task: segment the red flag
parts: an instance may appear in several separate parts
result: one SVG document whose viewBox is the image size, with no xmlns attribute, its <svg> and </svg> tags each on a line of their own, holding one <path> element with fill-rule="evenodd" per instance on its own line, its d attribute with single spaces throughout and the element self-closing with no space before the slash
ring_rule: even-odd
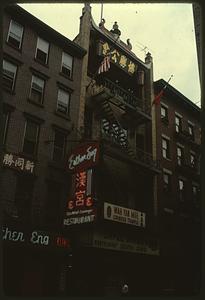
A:
<svg viewBox="0 0 205 300">
<path fill-rule="evenodd" d="M 155 97 L 152 103 L 152 105 L 156 104 L 156 105 L 160 104 L 161 97 L 164 95 L 164 91 L 167 87 L 169 82 L 173 76 L 172 74 L 169 79 L 166 83 L 166 84 L 161 90 Z"/>
<path fill-rule="evenodd" d="M 155 97 L 153 101 L 152 105 L 156 104 L 157 106 L 159 104 L 162 96 L 163 96 L 164 92 L 164 90 L 166 87 L 162 89 Z"/>
<path fill-rule="evenodd" d="M 102 62 L 101 63 L 101 64 L 98 70 L 98 74 L 108 71 L 110 68 L 110 56 L 105 56 Z"/>
</svg>

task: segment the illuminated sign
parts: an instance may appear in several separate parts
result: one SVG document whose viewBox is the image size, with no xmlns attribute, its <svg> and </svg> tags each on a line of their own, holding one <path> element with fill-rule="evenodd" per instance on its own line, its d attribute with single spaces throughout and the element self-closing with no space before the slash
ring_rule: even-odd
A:
<svg viewBox="0 0 205 300">
<path fill-rule="evenodd" d="M 3 159 L 3 165 L 14 169 L 20 171 L 22 171 L 33 174 L 35 165 L 33 161 L 30 160 L 19 156 L 15 154 L 9 153 L 5 153 Z"/>
<path fill-rule="evenodd" d="M 68 159 L 68 170 L 74 172 L 78 171 L 83 170 L 94 167 L 98 162 L 99 160 L 99 144 L 97 143 L 84 143 L 86 144 L 82 144 L 75 149 Z"/>
<path fill-rule="evenodd" d="M 159 242 L 157 239 L 148 239 L 136 238 L 132 239 L 121 235 L 120 234 L 116 234 L 100 232 L 93 232 L 95 233 L 90 233 L 84 234 L 80 237 L 80 241 L 83 245 L 83 246 L 100 248 L 113 250 L 137 253 L 149 255 L 160 255 Z"/>
<path fill-rule="evenodd" d="M 99 45 L 99 54 L 105 56 L 109 54 L 110 54 L 111 62 L 112 62 L 117 65 L 121 68 L 127 72 L 131 75 L 133 75 L 137 70 L 137 65 L 133 62 L 127 57 L 119 51 L 115 49 L 111 49 L 113 48 L 106 42 L 100 42 Z"/>
<path fill-rule="evenodd" d="M 141 227 L 145 227 L 145 220 L 146 214 L 143 212 L 142 212 L 127 208 L 118 206 L 113 204 L 107 203 L 105 201 L 104 206 L 104 219 L 106 219 L 112 221 L 128 224 Z"/>
<path fill-rule="evenodd" d="M 56 234 L 51 234 L 41 231 L 35 230 L 31 232 L 27 232 L 20 230 L 12 229 L 7 226 L 4 226 L 2 230 L 3 234 L 2 238 L 4 242 L 5 241 L 25 243 L 34 245 L 43 246 L 52 246 L 64 248 L 70 248 L 70 240 L 66 238 Z"/>
<path fill-rule="evenodd" d="M 72 197 L 68 199 L 66 211 L 66 217 L 64 220 L 64 225 L 73 225 L 77 224 L 90 223 L 94 221 L 95 219 L 96 214 L 94 205 L 94 201 L 92 197 L 92 169 L 76 172 L 73 176 L 73 188 L 74 192 Z"/>
</svg>

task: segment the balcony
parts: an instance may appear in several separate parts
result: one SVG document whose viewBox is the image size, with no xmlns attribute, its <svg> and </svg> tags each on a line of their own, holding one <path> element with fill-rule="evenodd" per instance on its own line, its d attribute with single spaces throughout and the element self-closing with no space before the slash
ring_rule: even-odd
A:
<svg viewBox="0 0 205 300">
<path fill-rule="evenodd" d="M 115 107 L 121 110 L 121 117 L 127 124 L 131 124 L 135 126 L 139 125 L 151 120 L 151 108 L 150 104 L 145 100 L 140 99 L 135 96 L 131 92 L 127 91 L 118 85 L 106 78 L 101 78 L 96 80 L 96 84 L 91 88 L 91 94 L 93 101 L 104 116 L 109 119 L 111 117 L 111 113 L 106 105 L 106 103 Z"/>
<path fill-rule="evenodd" d="M 175 133 L 176 138 L 177 138 L 185 142 L 190 144 L 194 147 L 198 149 L 199 149 L 200 145 L 196 140 L 194 137 L 195 136 L 190 135 L 188 131 L 184 130 L 181 130 L 177 132 L 176 130 Z"/>
<path fill-rule="evenodd" d="M 132 149 L 127 140 L 128 139 L 122 138 L 122 135 L 117 136 L 104 133 L 101 138 L 104 152 L 108 153 L 114 157 L 118 158 L 121 160 L 129 161 L 130 163 L 135 164 L 139 167 L 151 170 L 155 172 L 156 173 L 161 173 L 161 168 L 160 161 L 158 160 L 154 160 L 152 155 L 149 153 L 145 152 L 141 149 L 138 148 Z"/>
<path fill-rule="evenodd" d="M 192 161 L 185 159 L 181 159 L 177 161 L 177 163 L 176 168 L 181 172 L 185 173 L 186 175 L 198 177 L 200 173 L 200 170 L 198 161 L 196 161 L 193 163 L 190 162 Z"/>
</svg>

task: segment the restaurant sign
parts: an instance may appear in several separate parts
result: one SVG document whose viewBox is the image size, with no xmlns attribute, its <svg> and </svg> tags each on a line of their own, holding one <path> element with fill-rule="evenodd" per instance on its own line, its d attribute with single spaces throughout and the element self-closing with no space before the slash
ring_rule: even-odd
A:
<svg viewBox="0 0 205 300">
<path fill-rule="evenodd" d="M 96 210 L 93 197 L 92 196 L 92 188 L 93 170 L 89 169 L 74 173 L 73 175 L 72 185 L 73 191 L 73 195 L 68 199 L 65 216 L 63 224 L 68 226 L 86 223 L 90 223 L 94 221 L 96 216 Z"/>
<path fill-rule="evenodd" d="M 8 226 L 3 226 L 2 233 L 2 237 L 3 241 L 8 241 L 16 243 L 24 243 L 32 245 L 48 247 L 48 246 L 52 246 L 60 248 L 70 248 L 70 241 L 69 239 L 57 234 L 49 233 L 43 231 L 35 230 L 28 232 L 21 230 L 11 228 Z"/>
<path fill-rule="evenodd" d="M 106 42 L 101 42 L 103 41 L 99 42 L 99 55 L 104 55 L 102 56 L 110 55 L 111 62 L 115 64 L 122 69 L 128 73 L 128 74 L 133 75 L 137 70 L 137 65 L 126 56 L 119 51 L 115 49 L 113 49 L 113 47 Z"/>
<path fill-rule="evenodd" d="M 119 206 L 105 202 L 104 203 L 104 219 L 117 222 L 128 224 L 141 227 L 145 227 L 145 220 L 146 214 L 143 212 L 138 211 L 131 209 Z"/>
<path fill-rule="evenodd" d="M 95 233 L 91 233 L 83 234 L 81 238 L 80 239 L 83 246 L 99 248 L 114 250 L 119 251 L 131 252 L 136 253 L 150 255 L 160 255 L 159 242 L 157 239 L 137 239 L 139 238 L 132 239 L 128 237 L 122 236 L 118 234 L 107 233 L 99 232 L 93 232 Z"/>
<path fill-rule="evenodd" d="M 84 170 L 90 168 L 92 168 L 98 163 L 99 159 L 99 143 L 84 143 L 75 148 L 75 149 L 70 156 L 69 155 L 67 169 L 72 172 L 74 172 Z"/>
<path fill-rule="evenodd" d="M 16 154 L 9 153 L 5 153 L 3 159 L 3 166 L 9 167 L 16 170 L 26 172 L 32 174 L 33 174 L 35 165 L 34 161 L 27 159 Z"/>
</svg>

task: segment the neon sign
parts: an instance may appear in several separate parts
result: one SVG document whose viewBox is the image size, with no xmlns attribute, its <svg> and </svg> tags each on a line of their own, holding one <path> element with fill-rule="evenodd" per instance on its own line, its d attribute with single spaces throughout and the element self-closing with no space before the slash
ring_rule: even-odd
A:
<svg viewBox="0 0 205 300">
<path fill-rule="evenodd" d="M 99 157 L 99 144 L 97 143 L 84 143 L 86 144 L 82 144 L 74 150 L 72 154 L 69 156 L 68 161 L 68 170 L 74 172 L 87 169 L 92 167 L 96 165 L 98 163 Z"/>
</svg>

